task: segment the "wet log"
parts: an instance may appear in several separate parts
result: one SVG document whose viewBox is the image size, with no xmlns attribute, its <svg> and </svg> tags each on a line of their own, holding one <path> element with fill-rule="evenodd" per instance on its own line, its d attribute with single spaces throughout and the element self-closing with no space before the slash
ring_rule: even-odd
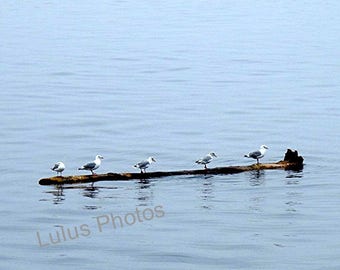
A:
<svg viewBox="0 0 340 270">
<path fill-rule="evenodd" d="M 303 167 L 303 157 L 298 155 L 299 152 L 288 149 L 283 160 L 275 163 L 266 163 L 254 164 L 247 166 L 232 166 L 212 168 L 205 169 L 173 171 L 138 173 L 113 173 L 89 175 L 60 176 L 39 179 L 39 185 L 61 185 L 66 184 L 87 183 L 91 183 L 99 181 L 118 181 L 141 180 L 171 176 L 188 175 L 215 175 L 232 174 L 250 171 L 269 170 L 276 169 L 293 170 L 300 171 Z"/>
</svg>

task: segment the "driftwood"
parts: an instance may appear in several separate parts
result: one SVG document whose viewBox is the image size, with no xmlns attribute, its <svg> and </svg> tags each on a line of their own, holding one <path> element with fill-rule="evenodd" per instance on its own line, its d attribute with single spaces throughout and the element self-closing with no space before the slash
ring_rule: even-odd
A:
<svg viewBox="0 0 340 270">
<path fill-rule="evenodd" d="M 39 185 L 59 185 L 66 184 L 87 183 L 91 183 L 99 181 L 126 181 L 139 179 L 141 180 L 171 176 L 186 175 L 207 175 L 228 174 L 232 174 L 250 171 L 269 170 L 274 169 L 297 170 L 301 170 L 303 167 L 303 157 L 299 156 L 297 151 L 293 151 L 288 149 L 283 160 L 275 163 L 263 163 L 246 166 L 233 166 L 212 168 L 195 170 L 184 170 L 178 171 L 158 172 L 136 173 L 113 173 L 89 175 L 60 176 L 39 179 Z"/>
</svg>

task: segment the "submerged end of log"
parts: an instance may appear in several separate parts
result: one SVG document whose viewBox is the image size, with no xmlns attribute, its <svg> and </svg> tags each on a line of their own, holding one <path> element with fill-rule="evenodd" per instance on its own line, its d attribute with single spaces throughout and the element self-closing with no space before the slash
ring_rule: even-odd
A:
<svg viewBox="0 0 340 270">
<path fill-rule="evenodd" d="M 81 183 L 91 183 L 99 181 L 125 181 L 138 179 L 142 180 L 169 176 L 188 175 L 195 175 L 232 174 L 250 171 L 276 169 L 294 170 L 298 171 L 303 168 L 303 157 L 298 155 L 298 151 L 294 150 L 288 149 L 284 156 L 284 160 L 274 163 L 263 163 L 246 166 L 235 166 L 221 167 L 197 170 L 189 170 L 177 171 L 161 172 L 139 173 L 113 173 L 90 175 L 60 176 L 39 179 L 39 185 L 57 185 Z"/>
</svg>

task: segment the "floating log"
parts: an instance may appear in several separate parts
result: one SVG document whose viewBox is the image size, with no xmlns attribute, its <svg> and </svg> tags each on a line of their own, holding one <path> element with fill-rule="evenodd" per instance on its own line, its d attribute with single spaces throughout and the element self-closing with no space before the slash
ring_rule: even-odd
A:
<svg viewBox="0 0 340 270">
<path fill-rule="evenodd" d="M 60 176 L 39 179 L 39 185 L 61 185 L 66 184 L 87 183 L 91 183 L 99 181 L 126 181 L 139 179 L 141 180 L 164 177 L 170 176 L 189 175 L 207 175 L 230 174 L 239 173 L 249 171 L 270 170 L 274 169 L 297 170 L 301 170 L 303 167 L 303 157 L 298 155 L 299 152 L 288 149 L 283 160 L 275 163 L 263 163 L 246 166 L 233 166 L 212 168 L 204 169 L 161 172 L 133 173 L 113 173 L 89 175 Z"/>
</svg>

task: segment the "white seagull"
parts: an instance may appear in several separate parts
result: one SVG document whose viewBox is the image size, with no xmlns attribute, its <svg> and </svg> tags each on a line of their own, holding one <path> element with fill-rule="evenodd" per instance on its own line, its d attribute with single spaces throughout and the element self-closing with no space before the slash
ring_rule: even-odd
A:
<svg viewBox="0 0 340 270">
<path fill-rule="evenodd" d="M 265 145 L 261 145 L 260 149 L 256 151 L 248 153 L 249 154 L 244 155 L 244 157 L 256 159 L 257 160 L 257 164 L 259 164 L 259 159 L 264 157 L 265 153 L 266 153 L 267 149 L 270 149 Z"/>
<path fill-rule="evenodd" d="M 206 165 L 212 161 L 212 159 L 217 157 L 217 156 L 214 152 L 210 152 L 209 154 L 202 158 L 197 160 L 197 161 L 194 162 L 198 164 L 203 164 L 205 169 L 207 169 L 207 166 Z"/>
<path fill-rule="evenodd" d="M 79 168 L 77 169 L 80 170 L 87 170 L 92 171 L 90 172 L 94 175 L 95 173 L 93 171 L 99 168 L 101 164 L 101 160 L 104 159 L 101 155 L 96 155 L 96 157 L 94 161 L 92 162 L 90 162 L 86 164 Z"/>
<path fill-rule="evenodd" d="M 146 173 L 146 168 L 148 168 L 151 163 L 156 162 L 156 160 L 152 157 L 147 158 L 149 159 L 140 162 L 134 165 L 135 168 L 139 168 L 141 171 L 142 174 L 143 172 Z"/>
<path fill-rule="evenodd" d="M 65 167 L 64 163 L 62 162 L 58 162 L 50 169 L 52 170 L 56 172 L 57 172 L 57 177 L 60 172 L 60 176 L 62 176 L 62 172 L 64 171 Z"/>
</svg>

